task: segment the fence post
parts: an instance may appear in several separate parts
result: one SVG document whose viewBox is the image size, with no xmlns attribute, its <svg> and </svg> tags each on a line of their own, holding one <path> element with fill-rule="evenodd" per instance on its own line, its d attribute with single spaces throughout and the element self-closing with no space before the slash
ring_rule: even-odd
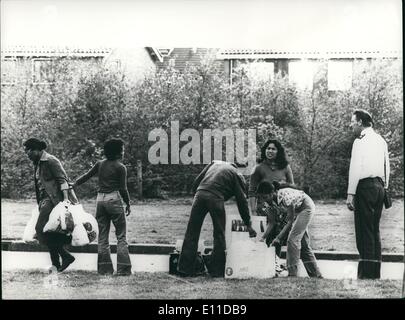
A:
<svg viewBox="0 0 405 320">
<path fill-rule="evenodd" d="M 143 198 L 143 185 L 142 180 L 143 182 L 142 173 L 142 162 L 141 160 L 137 160 L 137 177 L 138 193 L 138 197 L 141 201 Z"/>
</svg>

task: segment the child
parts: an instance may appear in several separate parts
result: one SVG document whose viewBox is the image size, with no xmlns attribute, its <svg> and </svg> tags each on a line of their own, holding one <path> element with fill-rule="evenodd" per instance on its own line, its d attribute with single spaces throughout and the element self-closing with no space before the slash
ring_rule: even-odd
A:
<svg viewBox="0 0 405 320">
<path fill-rule="evenodd" d="M 270 219 L 268 227 L 263 236 L 263 241 L 268 238 L 272 239 L 271 245 L 275 246 L 279 256 L 283 242 L 288 233 L 287 244 L 287 267 L 289 276 L 297 276 L 299 259 L 301 258 L 307 272 L 310 277 L 322 278 L 321 274 L 317 266 L 316 260 L 309 243 L 308 226 L 315 211 L 315 205 L 311 198 L 302 191 L 291 187 L 280 188 L 280 184 L 276 182 L 271 183 L 267 181 L 262 181 L 257 188 L 257 193 L 269 206 L 274 201 L 280 206 L 286 209 L 285 215 L 277 215 L 274 210 L 268 209 Z"/>
</svg>

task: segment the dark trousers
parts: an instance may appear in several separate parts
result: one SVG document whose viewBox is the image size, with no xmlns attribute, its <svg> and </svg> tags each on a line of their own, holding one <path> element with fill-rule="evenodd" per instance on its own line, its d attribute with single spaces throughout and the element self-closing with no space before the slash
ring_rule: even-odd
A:
<svg viewBox="0 0 405 320">
<path fill-rule="evenodd" d="M 223 276 L 225 267 L 225 251 L 226 247 L 225 236 L 225 215 L 224 200 L 221 198 L 207 191 L 200 190 L 196 194 L 194 198 L 190 216 L 178 264 L 178 271 L 183 274 L 190 275 L 196 274 L 198 268 L 197 255 L 198 244 L 203 223 L 207 213 L 209 212 L 213 223 L 213 232 L 214 242 L 210 265 L 208 269 L 211 274 L 215 276 Z"/>
<path fill-rule="evenodd" d="M 53 265 L 57 268 L 61 267 L 60 257 L 63 259 L 70 258 L 71 254 L 63 247 L 71 242 L 71 237 L 61 233 L 53 232 L 43 232 L 43 229 L 49 219 L 49 216 L 54 206 L 51 200 L 47 197 L 44 198 L 39 201 L 39 215 L 37 223 L 35 228 L 38 241 L 42 244 L 46 245 L 49 251 L 51 260 Z"/>
<path fill-rule="evenodd" d="M 376 279 L 380 278 L 381 260 L 381 243 L 379 226 L 383 205 L 384 189 L 381 178 L 367 178 L 360 180 L 357 188 L 355 198 L 355 209 L 354 213 L 356 240 L 357 249 L 359 250 L 360 260 L 358 266 L 358 279 Z"/>
</svg>

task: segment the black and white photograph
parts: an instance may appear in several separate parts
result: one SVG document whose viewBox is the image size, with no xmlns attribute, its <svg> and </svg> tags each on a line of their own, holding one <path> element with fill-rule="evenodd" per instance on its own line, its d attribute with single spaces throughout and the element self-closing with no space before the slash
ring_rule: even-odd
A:
<svg viewBox="0 0 405 320">
<path fill-rule="evenodd" d="M 1 0 L 1 240 L 2 300 L 130 300 L 156 302 L 148 311 L 151 318 L 230 316 L 243 317 L 254 312 L 248 302 L 264 303 L 268 300 L 348 300 L 371 299 L 388 300 L 405 298 L 404 217 L 402 2 L 398 0 L 249 0 L 150 0 L 83 0 Z"/>
</svg>

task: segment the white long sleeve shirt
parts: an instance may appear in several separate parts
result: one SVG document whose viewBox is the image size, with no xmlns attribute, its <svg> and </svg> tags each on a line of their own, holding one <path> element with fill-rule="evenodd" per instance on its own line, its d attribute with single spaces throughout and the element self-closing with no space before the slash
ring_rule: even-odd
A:
<svg viewBox="0 0 405 320">
<path fill-rule="evenodd" d="M 349 174 L 348 194 L 356 194 L 356 190 L 359 182 L 362 179 L 372 177 L 380 177 L 383 179 L 386 188 L 388 187 L 390 170 L 388 149 L 387 144 L 383 138 L 370 127 L 363 130 L 359 138 L 354 141 L 352 149 Z"/>
</svg>

